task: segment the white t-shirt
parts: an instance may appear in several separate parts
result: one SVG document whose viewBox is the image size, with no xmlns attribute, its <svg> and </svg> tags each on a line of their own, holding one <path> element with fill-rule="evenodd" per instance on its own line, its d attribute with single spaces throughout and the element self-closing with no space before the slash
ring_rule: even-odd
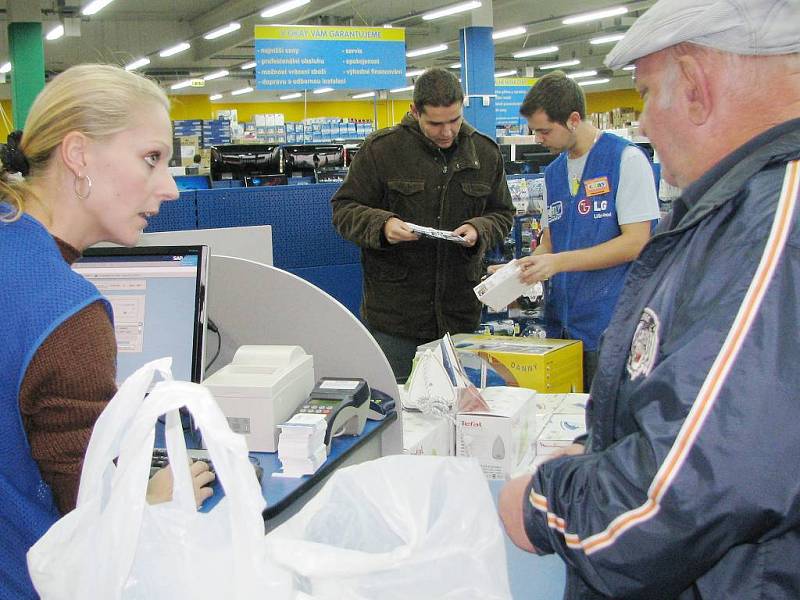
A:
<svg viewBox="0 0 800 600">
<path fill-rule="evenodd" d="M 620 161 L 620 173 L 616 201 L 617 220 L 619 225 L 655 220 L 660 217 L 660 212 L 652 168 L 647 158 L 641 150 L 629 146 L 624 149 Z M 589 153 L 575 159 L 567 159 L 568 182 L 575 178 L 580 181 Z M 542 214 L 540 223 L 543 228 L 548 227 L 548 218 L 546 209 Z M 543 188 L 543 199 L 546 207 L 547 203 L 547 189 L 545 184 Z"/>
</svg>

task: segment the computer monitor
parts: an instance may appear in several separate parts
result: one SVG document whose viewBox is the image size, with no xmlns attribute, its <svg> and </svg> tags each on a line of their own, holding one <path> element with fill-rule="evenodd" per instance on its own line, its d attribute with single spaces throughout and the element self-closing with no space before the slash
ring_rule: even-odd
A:
<svg viewBox="0 0 800 600">
<path fill-rule="evenodd" d="M 214 146 L 211 149 L 210 171 L 212 180 L 231 179 L 239 179 L 284 173 L 283 154 L 280 146 L 276 144 L 256 144 L 238 144 Z"/>
<path fill-rule="evenodd" d="M 194 175 L 184 175 L 174 176 L 178 191 L 203 190 L 211 189 L 211 183 L 208 175 L 200 175 L 196 174 Z"/>
<path fill-rule="evenodd" d="M 345 163 L 345 150 L 343 144 L 321 144 L 307 144 L 285 145 L 283 147 L 285 169 L 287 174 L 294 174 L 313 175 L 316 170 L 323 168 L 344 167 Z"/>
<path fill-rule="evenodd" d="M 121 383 L 140 367 L 150 361 L 167 356 L 172 356 L 172 371 L 175 379 L 197 382 L 202 382 L 206 315 L 205 302 L 209 252 L 207 246 L 152 246 L 131 248 L 109 247 L 93 247 L 86 250 L 81 258 L 73 264 L 73 269 L 95 285 L 109 301 L 113 310 L 118 353 L 117 360 L 117 382 Z"/>
</svg>

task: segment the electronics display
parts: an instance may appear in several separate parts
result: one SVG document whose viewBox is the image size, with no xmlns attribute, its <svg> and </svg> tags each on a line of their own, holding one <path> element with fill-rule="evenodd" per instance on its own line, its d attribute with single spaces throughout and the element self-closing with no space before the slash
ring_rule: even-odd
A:
<svg viewBox="0 0 800 600">
<path fill-rule="evenodd" d="M 208 175 L 179 175 L 174 177 L 175 181 L 179 192 L 183 191 L 198 190 L 204 190 L 211 189 L 211 182 Z"/>
<path fill-rule="evenodd" d="M 247 177 L 257 177 L 284 173 L 283 151 L 278 144 L 233 144 L 229 145 L 212 146 L 210 167 L 212 180 L 231 179 L 243 179 Z"/>
<path fill-rule="evenodd" d="M 370 408 L 370 388 L 364 379 L 323 377 L 315 386 L 306 402 L 301 406 L 297 412 L 302 413 L 321 414 L 325 416 L 327 423 L 325 438 L 325 444 L 329 453 L 332 438 L 338 435 L 360 435 L 364 428 Z"/>
<path fill-rule="evenodd" d="M 317 170 L 327 168 L 345 166 L 345 147 L 341 144 L 299 144 L 295 145 L 282 145 L 285 172 L 290 175 L 299 173 L 311 175 Z"/>
<path fill-rule="evenodd" d="M 117 343 L 117 382 L 121 383 L 142 365 L 158 358 L 169 356 L 173 357 L 172 370 L 175 379 L 199 383 L 203 376 L 204 339 L 206 320 L 205 308 L 206 286 L 209 254 L 207 246 L 152 246 L 148 247 L 122 248 L 114 247 L 90 248 L 73 264 L 73 269 L 95 285 L 111 304 L 114 316 L 114 326 Z"/>
<path fill-rule="evenodd" d="M 265 175 L 263 176 L 252 176 L 244 177 L 244 187 L 262 187 L 269 186 L 288 185 L 288 179 L 286 175 Z"/>
</svg>

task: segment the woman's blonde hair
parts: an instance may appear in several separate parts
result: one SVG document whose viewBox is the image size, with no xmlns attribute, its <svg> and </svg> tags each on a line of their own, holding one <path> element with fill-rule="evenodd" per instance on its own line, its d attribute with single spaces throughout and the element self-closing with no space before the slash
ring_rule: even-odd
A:
<svg viewBox="0 0 800 600">
<path fill-rule="evenodd" d="M 137 110 L 144 104 L 156 104 L 169 110 L 169 101 L 165 93 L 154 81 L 116 66 L 99 64 L 83 64 L 69 68 L 51 80 L 36 98 L 27 117 L 19 146 L 29 166 L 28 180 L 12 181 L 0 176 L 0 198 L 11 206 L 10 220 L 17 218 L 24 209 L 25 198 L 32 194 L 29 182 L 45 171 L 67 133 L 77 131 L 94 140 L 106 139 L 130 127 L 137 115 Z"/>
</svg>

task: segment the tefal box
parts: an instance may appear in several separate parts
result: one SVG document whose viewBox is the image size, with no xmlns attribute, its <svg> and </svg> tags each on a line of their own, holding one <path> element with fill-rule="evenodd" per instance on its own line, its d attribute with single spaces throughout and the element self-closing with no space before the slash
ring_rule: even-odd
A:
<svg viewBox="0 0 800 600">
<path fill-rule="evenodd" d="M 490 408 L 490 412 L 479 412 L 459 413 L 456 417 L 456 455 L 476 458 L 480 463 L 483 471 L 488 479 L 505 479 L 515 472 L 520 464 L 530 459 L 535 443 L 536 417 L 535 412 L 535 391 L 527 389 L 499 386 L 483 389 L 481 393 Z"/>
<path fill-rule="evenodd" d="M 507 386 L 531 388 L 541 393 L 583 392 L 583 353 L 582 342 L 578 340 L 546 339 L 523 337 L 472 335 L 461 334 L 452 337 L 454 344 L 459 354 L 466 353 L 475 355 L 486 361 L 491 368 L 501 376 Z M 462 358 L 465 365 L 469 363 L 468 358 Z"/>
<path fill-rule="evenodd" d="M 452 456 L 454 452 L 454 444 L 455 434 L 453 420 L 410 411 L 405 411 L 402 416 L 403 438 L 403 454 L 416 455 Z"/>
</svg>

